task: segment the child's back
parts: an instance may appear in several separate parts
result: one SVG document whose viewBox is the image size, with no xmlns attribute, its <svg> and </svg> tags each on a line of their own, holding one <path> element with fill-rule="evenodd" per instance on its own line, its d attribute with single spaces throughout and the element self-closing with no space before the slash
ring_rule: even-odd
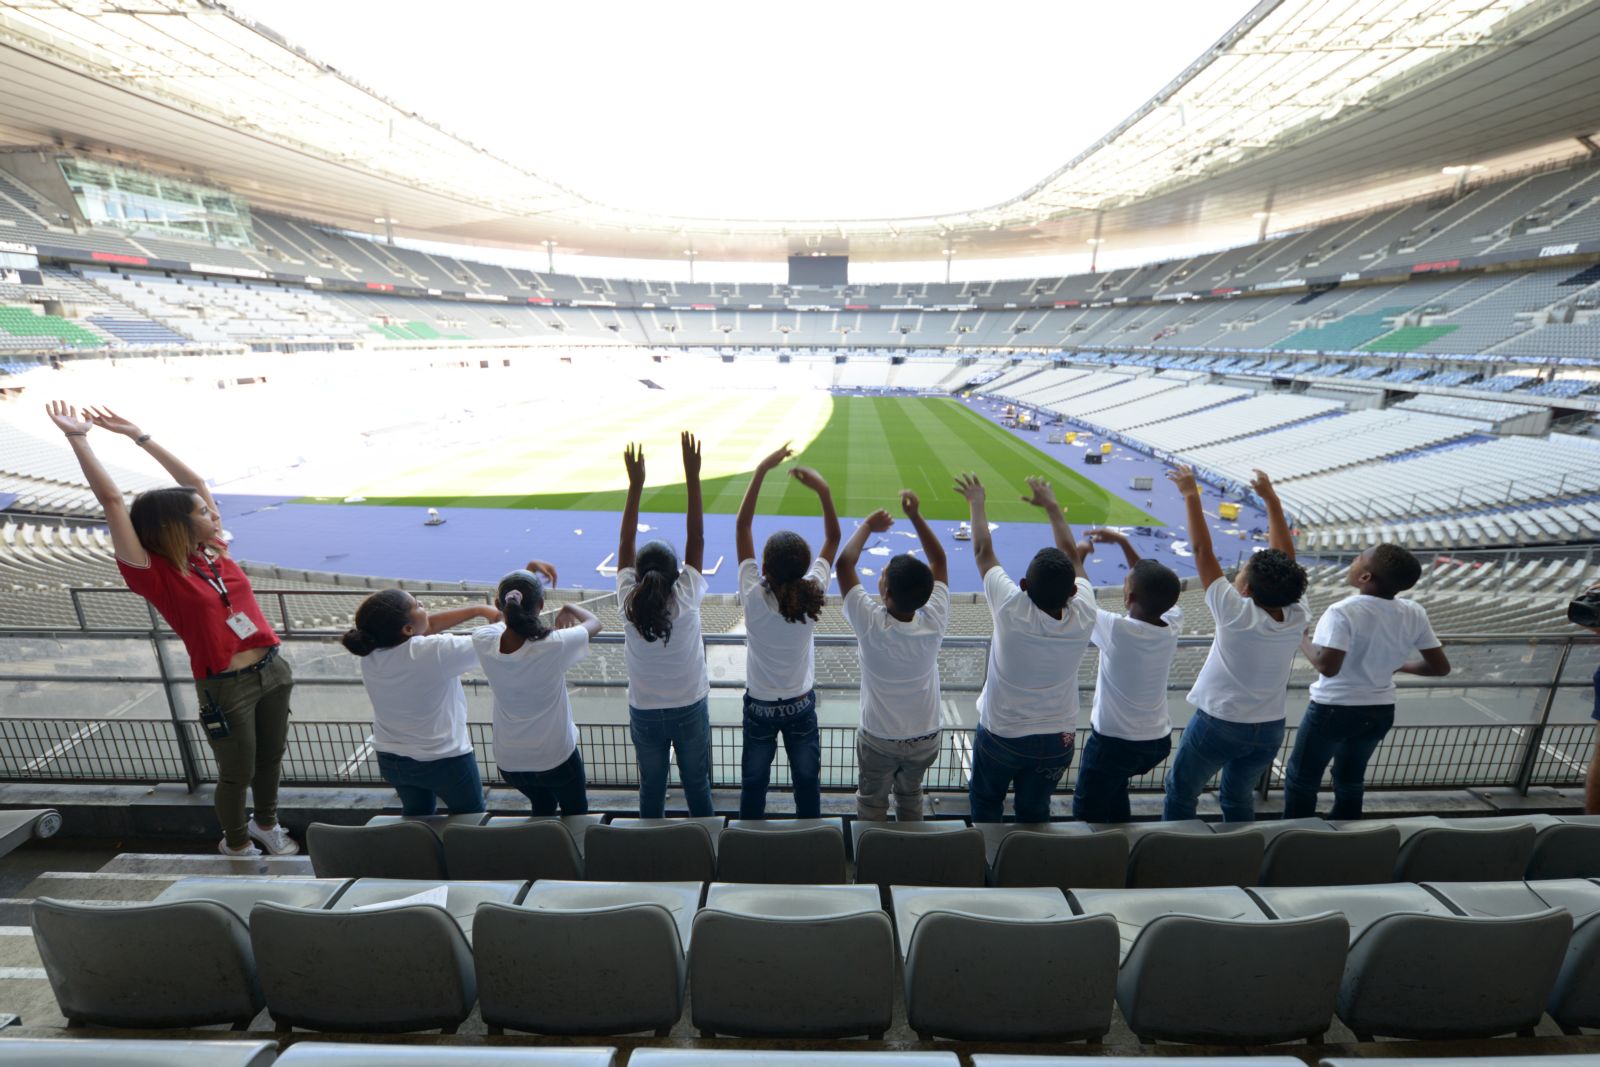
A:
<svg viewBox="0 0 1600 1067">
<path fill-rule="evenodd" d="M 1346 599 L 1329 606 L 1317 624 L 1313 640 L 1317 646 L 1345 651 L 1342 667 L 1333 678 L 1319 674 L 1310 687 L 1310 698 L 1321 705 L 1380 705 L 1396 703 L 1395 671 L 1412 659 L 1415 652 L 1440 646 L 1423 607 L 1414 601 L 1401 597 L 1387 598 L 1357 592 Z"/>
<path fill-rule="evenodd" d="M 1182 608 L 1175 606 L 1160 616 L 1165 627 L 1105 610 L 1098 611 L 1091 641 L 1099 651 L 1099 663 L 1091 715 L 1092 729 L 1105 736 L 1137 741 L 1166 737 L 1172 729 L 1166 691 L 1182 625 Z"/>
<path fill-rule="evenodd" d="M 589 633 L 580 626 L 550 631 L 544 638 L 526 641 L 513 651 L 502 651 L 501 640 L 507 629 L 502 623 L 476 629 L 472 636 L 479 663 L 493 694 L 493 736 L 495 762 L 504 771 L 544 771 L 559 765 L 569 757 L 580 739 L 572 717 L 565 672 L 588 655 Z"/>
<path fill-rule="evenodd" d="M 884 739 L 904 739 L 928 735 L 940 729 L 941 695 L 937 656 L 949 623 L 949 593 L 945 582 L 935 582 L 929 599 L 907 622 L 892 617 L 881 601 L 868 595 L 861 585 L 854 586 L 845 597 L 842 611 L 857 637 L 861 672 L 861 728 Z"/>
<path fill-rule="evenodd" d="M 684 564 L 667 592 L 666 615 L 670 622 L 670 633 L 647 640 L 624 610 L 624 654 L 628 677 L 628 701 L 631 707 L 643 709 L 675 708 L 690 705 L 708 695 L 709 687 L 702 637 L 700 607 L 707 590 L 705 579 L 695 567 Z M 617 571 L 618 604 L 626 605 L 640 585 L 636 569 L 629 567 Z"/>
</svg>

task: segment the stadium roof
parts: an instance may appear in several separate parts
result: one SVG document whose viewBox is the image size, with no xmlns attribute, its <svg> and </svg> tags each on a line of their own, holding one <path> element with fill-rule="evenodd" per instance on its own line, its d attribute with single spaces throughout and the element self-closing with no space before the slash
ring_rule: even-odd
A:
<svg viewBox="0 0 1600 1067">
<path fill-rule="evenodd" d="M 1135 114 L 1025 192 L 1000 204 L 934 217 L 827 221 L 678 218 L 597 202 L 463 139 L 356 83 L 273 33 L 208 0 L 11 0 L 0 7 L 0 145 L 80 148 L 194 171 L 247 196 L 255 205 L 365 232 L 387 217 L 398 232 L 427 239 L 534 247 L 552 239 L 570 253 L 679 259 L 687 249 L 706 259 L 770 259 L 805 250 L 845 251 L 862 260 L 938 259 L 945 251 L 978 258 L 1079 252 L 1096 237 L 1121 247 L 1230 242 L 1358 207 L 1447 187 L 1462 167 L 1497 169 L 1583 151 L 1575 137 L 1600 131 L 1600 101 L 1592 73 L 1600 68 L 1600 0 L 1264 0 Z"/>
</svg>

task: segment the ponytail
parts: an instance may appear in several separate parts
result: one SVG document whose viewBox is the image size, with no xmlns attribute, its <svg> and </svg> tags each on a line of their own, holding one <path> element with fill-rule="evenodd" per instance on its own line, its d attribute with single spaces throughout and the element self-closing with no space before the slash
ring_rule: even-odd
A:
<svg viewBox="0 0 1600 1067">
<path fill-rule="evenodd" d="M 824 603 L 824 593 L 818 584 L 803 577 L 780 585 L 769 584 L 769 588 L 776 598 L 780 614 L 790 623 L 799 623 L 818 620 Z"/>
<path fill-rule="evenodd" d="M 364 657 L 377 650 L 378 646 L 370 634 L 357 628 L 352 628 L 347 630 L 341 638 L 341 642 L 345 649 L 358 657 Z"/>
<path fill-rule="evenodd" d="M 551 631 L 541 617 L 544 604 L 544 589 L 539 579 L 529 571 L 517 570 L 506 575 L 497 586 L 496 603 L 502 612 L 507 629 L 529 641 L 543 640 Z"/>
<path fill-rule="evenodd" d="M 674 587 L 678 577 L 678 561 L 672 547 L 661 541 L 651 541 L 638 552 L 636 563 L 637 583 L 629 594 L 623 606 L 625 616 L 646 642 L 653 642 L 659 638 L 664 644 L 669 643 L 673 627 Z"/>
<path fill-rule="evenodd" d="M 796 623 L 818 619 L 824 602 L 822 587 L 806 578 L 811 564 L 810 546 L 800 535 L 791 531 L 781 531 L 770 536 L 763 549 L 762 569 L 769 589 L 777 601 L 780 612 L 787 622 Z"/>
<path fill-rule="evenodd" d="M 396 647 L 410 638 L 403 630 L 410 622 L 415 600 L 407 593 L 397 587 L 380 591 L 365 599 L 357 609 L 354 620 L 355 625 L 342 636 L 341 643 L 352 654 L 364 657 L 377 650 Z"/>
</svg>

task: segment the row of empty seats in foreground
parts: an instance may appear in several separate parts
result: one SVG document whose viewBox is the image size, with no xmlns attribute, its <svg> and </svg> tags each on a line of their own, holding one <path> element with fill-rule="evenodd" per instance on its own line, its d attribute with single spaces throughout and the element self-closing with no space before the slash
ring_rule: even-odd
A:
<svg viewBox="0 0 1600 1067">
<path fill-rule="evenodd" d="M 1460 819 L 1432 817 L 1333 823 L 1314 818 L 1227 825 L 1199 820 L 1102 825 L 1071 822 L 969 824 L 963 819 L 881 823 L 838 819 L 730 821 L 720 816 L 650 820 L 596 815 L 557 817 L 494 817 L 478 814 L 417 819 L 381 815 L 364 826 L 311 825 L 306 837 L 314 873 L 323 878 L 380 878 L 431 881 L 511 880 L 676 881 L 806 885 L 849 882 L 864 886 L 919 885 L 956 887 L 1163 888 L 1194 886 L 1292 886 L 1437 881 L 1507 881 L 1600 876 L 1600 816 L 1537 815 Z"/>
<path fill-rule="evenodd" d="M 668 1034 L 685 1012 L 702 1037 L 881 1039 L 892 1023 L 899 984 L 909 1027 L 924 1041 L 1098 1041 L 1111 1029 L 1114 1005 L 1138 1040 L 1257 1045 L 1324 1038 L 1336 1016 L 1357 1038 L 1464 1039 L 1533 1034 L 1546 1015 L 1567 1034 L 1600 1024 L 1600 883 L 1585 879 L 1302 887 L 1142 889 L 891 887 L 883 899 L 874 885 L 792 886 L 686 882 L 450 882 L 235 877 L 182 879 L 149 902 L 111 907 L 36 899 L 32 916 L 39 954 L 68 1025 L 171 1029 L 223 1023 L 245 1030 L 264 1008 L 276 1028 L 345 1032 L 455 1031 L 477 1009 L 491 1035 L 509 1030 L 553 1035 Z M 156 959 L 183 960 L 183 966 L 151 967 Z"/>
<path fill-rule="evenodd" d="M 0 1066 L 48 1061 L 55 1067 L 272 1067 L 523 1067 L 865 1067 L 962 1067 L 956 1052 L 735 1050 L 639 1048 L 625 1054 L 612 1047 L 518 1048 L 455 1048 L 433 1045 L 423 1047 L 307 1041 L 293 1045 L 280 1055 L 274 1042 L 16 1039 L 0 1042 Z M 1151 1067 L 1147 1057 L 1026 1055 L 975 1053 L 967 1059 L 973 1067 Z M 1600 1055 L 1555 1055 L 1539 1057 L 1431 1057 L 1434 1067 L 1600 1067 Z M 1190 1067 L 1305 1067 L 1305 1061 L 1290 1056 L 1184 1057 Z M 1416 1058 L 1323 1057 L 1318 1067 L 1418 1067 Z"/>
</svg>

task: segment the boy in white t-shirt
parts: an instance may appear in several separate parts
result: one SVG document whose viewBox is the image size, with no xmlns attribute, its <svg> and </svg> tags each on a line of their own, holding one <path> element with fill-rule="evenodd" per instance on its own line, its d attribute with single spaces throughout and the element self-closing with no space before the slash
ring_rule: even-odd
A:
<svg viewBox="0 0 1600 1067">
<path fill-rule="evenodd" d="M 1415 586 L 1423 569 L 1414 554 L 1399 545 L 1383 543 L 1363 551 L 1352 563 L 1346 581 L 1357 593 L 1328 607 L 1319 621 L 1314 636 L 1301 638 L 1301 649 L 1318 672 L 1285 774 L 1284 819 L 1315 816 L 1318 788 L 1331 761 L 1334 798 L 1331 817 L 1337 821 L 1361 818 L 1367 763 L 1394 723 L 1396 692 L 1393 676 L 1397 671 L 1427 677 L 1446 677 L 1451 667 L 1421 605 L 1397 595 Z"/>
<path fill-rule="evenodd" d="M 1097 614 L 1093 588 L 1082 575 L 1082 560 L 1063 513 L 1047 480 L 1027 478 L 1030 494 L 1022 499 L 1045 511 L 1056 545 L 1036 552 L 1021 583 L 1011 581 L 995 554 L 986 511 L 986 492 L 974 473 L 957 476 L 955 488 L 968 502 L 973 553 L 993 620 L 985 684 L 977 699 L 978 717 L 968 789 L 972 819 L 976 822 L 1001 822 L 1007 793 L 1015 786 L 1014 809 L 1018 823 L 1048 822 L 1052 795 L 1072 762 L 1079 702 L 1078 672 Z"/>
<path fill-rule="evenodd" d="M 751 479 L 736 519 L 740 596 L 745 610 L 747 682 L 743 708 L 740 819 L 764 819 L 770 774 L 780 734 L 789 760 L 797 818 L 820 817 L 820 737 L 815 709 L 813 628 L 820 615 L 841 533 L 829 486 L 816 471 L 797 466 L 790 471 L 795 480 L 817 494 L 824 519 L 824 539 L 819 554 L 813 558 L 806 540 L 794 531 L 780 530 L 768 537 L 758 564 L 752 527 L 759 495 L 766 474 L 792 454 L 787 444 L 762 460 Z"/>
<path fill-rule="evenodd" d="M 1130 567 L 1123 586 L 1126 615 L 1098 609 L 1090 641 L 1099 649 L 1098 673 L 1092 708 L 1090 737 L 1086 742 L 1073 798 L 1073 818 L 1091 823 L 1120 823 L 1130 821 L 1129 781 L 1158 767 L 1171 752 L 1171 722 L 1167 697 L 1168 678 L 1178 645 L 1182 619 L 1178 602 L 1182 585 L 1176 573 L 1155 560 L 1141 559 L 1126 536 L 1114 530 L 1090 530 L 1090 542 L 1119 544 Z"/>
<path fill-rule="evenodd" d="M 859 768 L 857 802 L 859 819 L 886 820 L 889 794 L 893 790 L 898 821 L 923 820 L 922 779 L 939 755 L 941 702 L 937 655 L 949 622 L 948 572 L 945 551 L 921 514 L 916 493 L 903 489 L 900 504 L 916 530 L 927 563 L 907 553 L 893 557 L 878 575 L 879 600 L 874 600 L 860 584 L 856 566 L 870 536 L 887 532 L 894 520 L 881 508 L 868 517 L 842 549 L 836 566 L 845 617 L 857 637 L 861 672 L 861 722 L 856 743 Z"/>
<path fill-rule="evenodd" d="M 1269 519 L 1269 548 L 1253 555 L 1230 585 L 1215 555 L 1196 479 L 1190 467 L 1179 467 L 1168 474 L 1186 499 L 1189 539 L 1215 629 L 1212 646 L 1187 699 L 1196 710 L 1184 730 L 1165 781 L 1164 820 L 1194 819 L 1200 793 L 1219 769 L 1222 773 L 1218 798 L 1225 822 L 1255 820 L 1254 786 L 1279 753 L 1285 731 L 1285 703 L 1289 673 L 1303 633 L 1311 619 L 1305 597 L 1307 574 L 1295 560 L 1292 536 L 1280 502 L 1267 474 L 1255 470 L 1251 485 L 1266 507 Z"/>
<path fill-rule="evenodd" d="M 630 445 L 623 454 L 629 483 L 619 538 L 617 587 L 624 620 L 624 658 L 627 669 L 630 727 L 640 779 L 640 816 L 650 819 L 664 816 L 670 757 L 675 754 L 687 806 L 692 817 L 711 817 L 711 737 L 708 702 L 709 687 L 699 609 L 708 587 L 701 573 L 704 545 L 700 443 L 688 432 L 680 435 L 686 494 L 686 536 L 682 567 L 671 545 L 653 540 L 634 552 L 645 473 L 642 445 Z"/>
</svg>

